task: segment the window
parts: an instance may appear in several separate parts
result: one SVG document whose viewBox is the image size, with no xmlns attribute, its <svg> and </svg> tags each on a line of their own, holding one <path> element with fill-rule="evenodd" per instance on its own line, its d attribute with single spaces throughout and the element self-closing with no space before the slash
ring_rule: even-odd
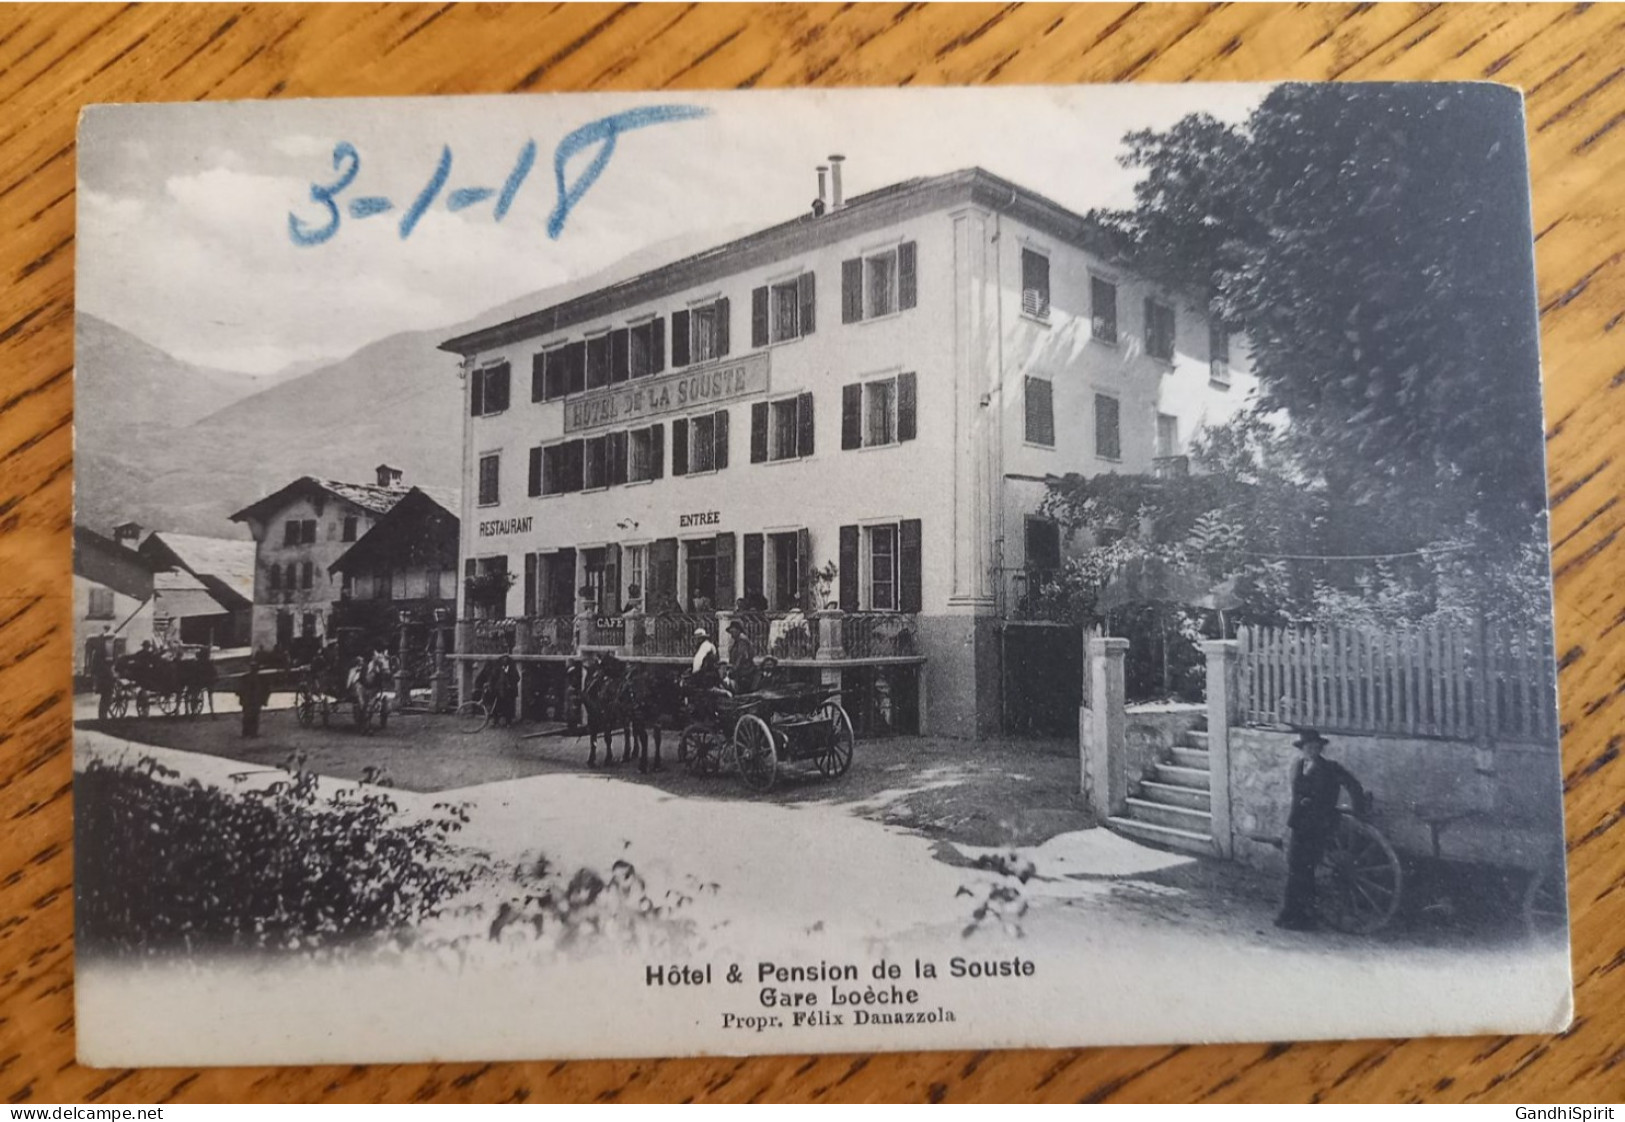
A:
<svg viewBox="0 0 1625 1122">
<path fill-rule="evenodd" d="M 608 486 L 608 466 L 607 461 L 608 439 L 605 435 L 584 440 L 584 490 L 600 489 Z"/>
<path fill-rule="evenodd" d="M 640 482 L 660 478 L 664 459 L 663 425 L 656 425 L 631 431 L 628 435 L 628 462 L 627 479 L 632 482 Z"/>
<path fill-rule="evenodd" d="M 716 537 L 684 542 L 687 585 L 687 609 L 692 612 L 712 611 L 717 607 L 718 581 L 719 575 L 717 541 Z"/>
<path fill-rule="evenodd" d="M 337 527 L 334 521 L 328 520 L 326 530 L 326 540 L 333 541 L 337 536 Z"/>
<path fill-rule="evenodd" d="M 609 337 L 610 341 L 611 362 L 610 379 L 611 383 L 625 382 L 630 376 L 630 329 L 620 329 L 611 332 Z"/>
<path fill-rule="evenodd" d="M 470 378 L 470 415 L 475 416 L 491 415 L 505 411 L 509 405 L 510 366 L 506 361 L 472 371 Z"/>
<path fill-rule="evenodd" d="M 814 425 L 813 398 L 811 393 L 804 393 L 795 397 L 769 402 L 756 402 L 751 407 L 751 463 L 793 459 L 812 455 L 814 450 Z"/>
<path fill-rule="evenodd" d="M 479 461 L 478 504 L 482 506 L 496 505 L 499 501 L 500 495 L 499 481 L 500 465 L 500 453 L 492 453 L 481 456 Z"/>
<path fill-rule="evenodd" d="M 306 638 L 311 638 L 316 636 L 317 632 L 317 617 L 315 613 L 303 613 L 301 617 L 301 635 Z"/>
<path fill-rule="evenodd" d="M 300 524 L 300 544 L 314 544 L 317 539 L 317 520 L 303 520 Z"/>
<path fill-rule="evenodd" d="M 882 252 L 842 261 L 842 322 L 849 323 L 887 315 L 914 307 L 917 301 L 916 243 L 906 242 Z"/>
<path fill-rule="evenodd" d="M 1055 443 L 1055 434 L 1052 383 L 1046 379 L 1027 377 L 1025 381 L 1025 440 L 1029 443 L 1052 447 Z"/>
<path fill-rule="evenodd" d="M 354 542 L 357 538 L 358 521 L 356 517 L 350 516 L 343 519 L 342 540 L 345 542 Z"/>
<path fill-rule="evenodd" d="M 864 446 L 886 445 L 894 442 L 896 437 L 896 393 L 895 380 L 887 379 L 864 384 Z"/>
<path fill-rule="evenodd" d="M 713 413 L 674 421 L 672 425 L 672 474 L 676 476 L 725 469 L 728 465 L 729 415 L 727 409 Z"/>
<path fill-rule="evenodd" d="M 643 545 L 624 546 L 623 554 L 627 585 L 627 595 L 629 600 L 641 599 L 644 594 L 647 552 L 647 547 Z"/>
<path fill-rule="evenodd" d="M 1216 316 L 1212 316 L 1209 322 L 1210 380 L 1215 386 L 1226 387 L 1230 386 L 1229 349 L 1229 333 L 1228 326 Z"/>
<path fill-rule="evenodd" d="M 298 566 L 292 562 L 286 564 L 284 583 L 286 589 L 291 592 L 297 588 L 299 579 L 298 570 Z"/>
<path fill-rule="evenodd" d="M 1052 572 L 1061 568 L 1059 524 L 1048 520 L 1029 516 L 1025 519 L 1026 564 L 1029 571 Z"/>
<path fill-rule="evenodd" d="M 310 590 L 313 586 L 313 577 L 314 571 L 312 562 L 306 561 L 301 564 L 300 573 L 300 589 Z"/>
<path fill-rule="evenodd" d="M 1156 456 L 1160 458 L 1172 457 L 1179 454 L 1178 416 L 1160 413 L 1157 415 Z"/>
<path fill-rule="evenodd" d="M 584 441 L 575 440 L 532 450 L 531 491 L 536 494 L 551 495 L 582 491 L 584 484 Z"/>
<path fill-rule="evenodd" d="M 672 346 L 674 366 L 703 362 L 726 356 L 729 352 L 729 330 L 730 308 L 728 298 L 720 298 L 712 302 L 700 305 L 675 313 L 672 318 Z"/>
<path fill-rule="evenodd" d="M 280 565 L 272 564 L 269 568 L 267 575 L 268 579 L 268 588 L 272 591 L 280 591 L 281 587 L 281 569 Z"/>
<path fill-rule="evenodd" d="M 1031 249 L 1024 248 L 1021 255 L 1022 277 L 1022 312 L 1027 315 L 1047 320 L 1050 310 L 1050 262 L 1046 255 Z"/>
<path fill-rule="evenodd" d="M 1146 342 L 1146 352 L 1150 357 L 1172 361 L 1174 351 L 1175 325 L 1174 308 L 1148 297 L 1145 302 Z"/>
<path fill-rule="evenodd" d="M 1117 317 L 1117 284 L 1098 277 L 1091 277 L 1091 304 L 1092 320 L 1091 331 L 1093 339 L 1115 344 L 1118 340 Z"/>
<path fill-rule="evenodd" d="M 628 365 L 630 378 L 638 378 L 660 373 L 665 367 L 665 318 L 658 317 L 629 328 L 629 350 Z"/>
<path fill-rule="evenodd" d="M 1096 453 L 1098 457 L 1110 460 L 1121 460 L 1119 416 L 1120 408 L 1118 399 L 1106 395 L 1095 394 L 1095 405 Z"/>
<path fill-rule="evenodd" d="M 535 356 L 532 386 L 532 401 L 556 400 L 569 394 L 579 393 L 585 390 L 586 342 L 576 342 L 557 347 Z"/>
<path fill-rule="evenodd" d="M 876 526 L 867 528 L 868 546 L 868 609 L 875 611 L 897 611 L 897 532 L 895 526 Z"/>
<path fill-rule="evenodd" d="M 916 374 L 908 372 L 896 376 L 843 387 L 843 416 L 842 449 L 884 446 L 914 439 L 916 435 Z"/>
<path fill-rule="evenodd" d="M 815 281 L 813 272 L 806 272 L 793 279 L 769 286 L 757 287 L 752 294 L 752 347 L 760 347 L 812 334 L 815 326 Z"/>
<path fill-rule="evenodd" d="M 114 618 L 114 591 L 109 588 L 90 588 L 89 593 L 89 600 L 86 618 L 94 620 L 104 620 Z"/>
<path fill-rule="evenodd" d="M 301 524 L 299 520 L 285 520 L 284 546 L 297 545 L 301 543 Z"/>
</svg>

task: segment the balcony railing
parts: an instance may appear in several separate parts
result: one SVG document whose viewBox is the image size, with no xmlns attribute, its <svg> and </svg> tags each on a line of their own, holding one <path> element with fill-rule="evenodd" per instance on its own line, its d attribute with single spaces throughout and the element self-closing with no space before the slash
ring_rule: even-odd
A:
<svg viewBox="0 0 1625 1122">
<path fill-rule="evenodd" d="M 841 620 L 842 648 L 846 658 L 904 657 L 920 654 L 917 618 L 909 614 L 885 612 L 844 613 Z"/>
<path fill-rule="evenodd" d="M 759 659 L 770 656 L 783 661 L 834 661 L 885 658 L 918 658 L 922 654 L 916 615 L 895 612 L 807 613 L 792 611 L 776 613 L 663 613 L 651 616 L 599 617 L 535 617 L 463 621 L 458 654 L 481 656 L 504 654 L 568 657 L 585 650 L 613 649 L 628 656 L 676 659 L 689 657 L 695 649 L 695 630 L 703 628 L 724 653 L 731 641 L 720 629 L 737 620 Z"/>
</svg>

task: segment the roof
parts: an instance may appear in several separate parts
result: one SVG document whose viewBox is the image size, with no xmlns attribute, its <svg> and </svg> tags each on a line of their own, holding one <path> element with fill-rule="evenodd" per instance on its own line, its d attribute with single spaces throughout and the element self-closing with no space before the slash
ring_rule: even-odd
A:
<svg viewBox="0 0 1625 1122">
<path fill-rule="evenodd" d="M 221 583 L 251 602 L 254 593 L 256 546 L 252 540 L 216 538 L 160 531 L 152 533 L 142 544 L 140 552 L 161 561 L 172 560 L 198 578 L 217 577 Z"/>
<path fill-rule="evenodd" d="M 1011 216 L 1069 244 L 1121 262 L 1121 253 L 1099 224 L 1041 195 L 977 166 L 937 176 L 911 179 L 851 198 L 839 209 L 817 216 L 807 214 L 539 311 L 452 338 L 439 345 L 441 350 L 466 356 L 498 346 L 548 334 L 640 304 L 875 230 L 913 216 L 968 202 Z"/>
<path fill-rule="evenodd" d="M 328 494 L 363 509 L 380 514 L 386 513 L 408 493 L 406 489 L 354 483 L 304 476 L 273 493 L 243 508 L 230 516 L 234 522 L 264 517 L 290 502 L 301 492 L 313 490 Z"/>
<path fill-rule="evenodd" d="M 154 590 L 157 595 L 159 615 L 173 618 L 183 618 L 224 614 L 230 609 L 216 598 L 199 578 L 183 570 L 165 570 L 154 575 Z"/>
<path fill-rule="evenodd" d="M 75 524 L 74 529 L 73 570 L 75 574 L 135 599 L 145 599 L 152 594 L 154 566 L 151 561 L 137 552 L 83 526 Z"/>
<path fill-rule="evenodd" d="M 403 567 L 414 564 L 440 562 L 451 568 L 456 566 L 460 521 L 456 511 L 460 507 L 454 496 L 450 505 L 428 489 L 413 486 L 391 511 L 381 518 L 348 550 L 329 566 L 329 572 L 358 572 Z"/>
</svg>

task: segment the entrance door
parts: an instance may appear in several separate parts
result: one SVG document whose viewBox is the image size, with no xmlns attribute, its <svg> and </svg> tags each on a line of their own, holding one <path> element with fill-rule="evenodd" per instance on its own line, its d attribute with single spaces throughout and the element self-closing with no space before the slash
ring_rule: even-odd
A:
<svg viewBox="0 0 1625 1122">
<path fill-rule="evenodd" d="M 773 567 L 772 578 L 771 609 L 775 611 L 786 611 L 800 606 L 802 597 L 802 585 L 800 543 L 800 534 L 793 532 L 770 535 L 772 563 Z"/>
<path fill-rule="evenodd" d="M 1009 622 L 1003 627 L 1003 721 L 1005 732 L 1042 736 L 1076 736 L 1078 709 L 1082 702 L 1083 646 L 1081 629 L 1074 625 Z"/>
<path fill-rule="evenodd" d="M 687 610 L 692 613 L 716 610 L 717 574 L 716 544 L 714 538 L 684 542 L 685 551 L 687 586 Z"/>
<path fill-rule="evenodd" d="M 574 549 L 563 549 L 542 557 L 544 580 L 542 603 L 542 614 L 551 617 L 568 617 L 574 615 L 575 580 L 576 558 Z"/>
</svg>

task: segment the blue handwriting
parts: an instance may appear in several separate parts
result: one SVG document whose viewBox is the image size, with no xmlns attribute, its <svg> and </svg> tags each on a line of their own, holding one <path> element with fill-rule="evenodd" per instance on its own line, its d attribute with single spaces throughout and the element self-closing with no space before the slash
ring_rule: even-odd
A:
<svg viewBox="0 0 1625 1122">
<path fill-rule="evenodd" d="M 555 203 L 546 226 L 550 239 L 559 238 L 570 215 L 606 169 L 615 152 L 619 135 L 644 127 L 706 116 L 710 111 L 699 106 L 667 105 L 637 108 L 602 118 L 571 131 L 554 148 Z M 457 213 L 495 198 L 491 216 L 498 223 L 506 217 L 533 168 L 538 152 L 535 140 L 526 141 L 501 188 L 465 185 L 446 191 L 454 166 L 451 146 L 444 145 L 430 177 L 399 218 L 399 237 L 406 240 L 442 194 L 448 211 Z M 337 197 L 354 183 L 361 168 L 361 157 L 354 144 L 342 140 L 333 148 L 332 161 L 337 178 L 328 184 L 312 183 L 309 188 L 310 200 L 325 212 L 325 221 L 319 224 L 288 213 L 288 234 L 295 245 L 307 247 L 326 243 L 338 232 L 344 215 L 355 221 L 395 211 L 395 201 L 383 195 L 356 196 L 341 208 Z M 572 181 L 568 173 L 570 160 L 596 147 L 596 153 Z"/>
</svg>

